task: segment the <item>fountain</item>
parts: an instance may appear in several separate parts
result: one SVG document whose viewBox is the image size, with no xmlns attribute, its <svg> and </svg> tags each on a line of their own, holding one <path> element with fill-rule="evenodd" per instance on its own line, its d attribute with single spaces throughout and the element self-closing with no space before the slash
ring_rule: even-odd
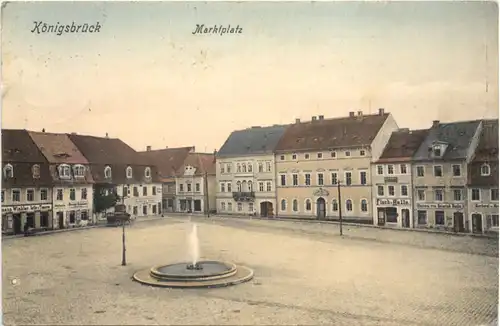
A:
<svg viewBox="0 0 500 326">
<path fill-rule="evenodd" d="M 183 262 L 157 266 L 150 269 L 139 271 L 134 274 L 133 279 L 138 282 L 147 285 L 172 288 L 200 288 L 221 287 L 239 284 L 253 279 L 253 270 L 243 266 L 237 266 L 233 263 L 210 260 L 200 260 L 200 251 L 199 240 L 197 230 L 197 226 L 194 222 L 188 238 L 188 246 L 190 258 L 188 262 Z"/>
</svg>

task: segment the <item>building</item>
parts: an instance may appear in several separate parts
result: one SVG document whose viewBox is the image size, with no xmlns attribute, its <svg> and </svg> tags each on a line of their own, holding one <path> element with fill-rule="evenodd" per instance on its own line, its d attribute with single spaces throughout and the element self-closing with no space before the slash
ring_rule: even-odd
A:
<svg viewBox="0 0 500 326">
<path fill-rule="evenodd" d="M 276 181 L 274 149 L 285 131 L 286 126 L 276 125 L 267 127 L 260 127 L 256 126 L 246 129 L 232 132 L 217 154 L 217 211 L 222 214 L 274 216 L 276 204 Z"/>
<path fill-rule="evenodd" d="M 499 223 L 499 175 L 498 170 L 499 164 L 498 160 L 499 134 L 499 120 L 483 120 L 483 127 L 478 145 L 471 162 L 468 166 L 468 215 L 469 225 L 472 225 L 471 231 L 475 233 L 492 232 L 498 233 Z"/>
<path fill-rule="evenodd" d="M 157 171 L 157 168 L 144 158 L 137 152 L 125 143 L 119 139 L 106 137 L 98 137 L 73 134 L 67 135 L 85 157 L 89 163 L 93 179 L 95 183 L 95 187 L 101 189 L 107 187 L 116 192 L 126 206 L 128 211 L 133 217 L 142 216 L 150 216 L 161 215 L 162 188 Z M 100 195 L 101 190 L 97 191 L 94 188 L 94 197 Z"/>
<path fill-rule="evenodd" d="M 34 229 L 52 229 L 54 225 L 52 207 L 52 181 L 47 160 L 35 144 L 26 130 L 18 130 L 2 129 L 2 170 L 3 174 L 1 199 L 2 203 L 2 233 L 11 234 L 17 234 L 22 232 L 25 224 Z"/>
<path fill-rule="evenodd" d="M 155 150 L 151 150 L 150 145 L 145 152 L 139 152 L 142 156 L 156 166 L 158 170 L 160 181 L 162 184 L 162 206 L 164 212 L 173 212 L 177 211 L 176 188 L 176 174 L 178 170 L 182 165 L 186 159 L 189 153 L 194 152 L 195 148 L 194 146 L 189 147 L 169 148 Z"/>
<path fill-rule="evenodd" d="M 453 230 L 457 232 L 463 232 L 469 229 L 470 222 L 465 218 L 467 214 L 467 194 L 466 190 L 467 180 L 467 166 L 472 158 L 480 137 L 482 126 L 481 121 L 473 121 L 441 123 L 437 119 L 432 125 L 426 137 L 413 157 L 413 175 L 414 219 L 414 227 L 433 228 L 444 230 Z"/>
<path fill-rule="evenodd" d="M 73 143 L 66 134 L 60 134 L 41 132 L 34 132 L 30 131 L 29 134 L 33 141 L 49 163 L 49 168 L 52 179 L 53 186 L 52 191 L 52 203 L 54 218 L 54 228 L 59 229 L 68 227 L 83 226 L 97 222 L 93 219 L 93 180 L 88 161 Z"/>
<path fill-rule="evenodd" d="M 202 213 L 206 213 L 214 209 L 216 204 L 216 183 L 215 160 L 215 154 L 199 153 L 189 153 L 181 167 L 178 170 L 176 174 L 176 202 L 177 212 Z"/>
<path fill-rule="evenodd" d="M 297 119 L 295 124 L 288 127 L 276 148 L 277 196 L 279 203 L 278 214 L 283 216 L 315 218 L 339 218 L 339 206 L 341 205 L 343 219 L 372 224 L 371 191 L 371 162 L 378 160 L 393 131 L 398 129 L 396 122 L 391 114 L 379 109 L 378 113 L 366 115 L 361 112 L 350 112 L 348 117 L 326 119 L 321 115 L 307 122 L 301 122 Z M 340 188 L 341 199 L 337 196 Z"/>
<path fill-rule="evenodd" d="M 379 160 L 372 164 L 371 175 L 372 185 L 373 221 L 374 225 L 410 228 L 413 228 L 413 209 L 412 160 L 413 156 L 427 136 L 428 130 L 418 130 L 400 129 L 393 132 Z"/>
</svg>

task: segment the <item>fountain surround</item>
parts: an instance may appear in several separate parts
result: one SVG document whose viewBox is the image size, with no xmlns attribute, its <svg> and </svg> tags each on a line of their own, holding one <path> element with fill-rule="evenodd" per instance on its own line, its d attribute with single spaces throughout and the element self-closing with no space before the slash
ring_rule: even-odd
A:
<svg viewBox="0 0 500 326">
<path fill-rule="evenodd" d="M 254 273 L 250 268 L 243 266 L 238 266 L 232 263 L 213 260 L 199 260 L 199 249 L 197 231 L 197 227 L 194 223 L 188 242 L 190 251 L 191 262 L 183 262 L 157 266 L 149 269 L 139 271 L 134 274 L 133 279 L 138 282 L 146 285 L 171 288 L 206 288 L 230 286 L 249 281 L 253 278 Z"/>
</svg>

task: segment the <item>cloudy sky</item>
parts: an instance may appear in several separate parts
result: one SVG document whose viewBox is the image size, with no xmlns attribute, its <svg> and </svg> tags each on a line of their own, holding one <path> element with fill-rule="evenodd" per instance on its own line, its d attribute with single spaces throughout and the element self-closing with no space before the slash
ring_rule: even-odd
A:
<svg viewBox="0 0 500 326">
<path fill-rule="evenodd" d="M 195 145 L 199 151 L 211 151 L 221 146 L 231 131 L 251 126 L 294 122 L 295 117 L 307 121 L 314 115 L 323 114 L 325 118 L 347 115 L 349 111 L 375 112 L 381 106 L 394 115 L 400 127 L 419 128 L 428 127 L 432 120 L 452 121 L 498 116 L 498 8 L 495 2 L 401 2 L 394 3 L 358 2 L 289 2 L 285 3 L 243 2 L 87 3 L 83 2 L 35 3 L 10 3 L 6 4 L 2 14 L 2 72 L 3 76 L 2 127 L 77 133 L 120 138 L 139 151 L 149 145 L 156 148 Z M 100 34 L 33 34 L 34 21 L 65 24 L 101 23 Z M 243 33 L 234 35 L 193 35 L 196 24 L 241 26 Z"/>
</svg>

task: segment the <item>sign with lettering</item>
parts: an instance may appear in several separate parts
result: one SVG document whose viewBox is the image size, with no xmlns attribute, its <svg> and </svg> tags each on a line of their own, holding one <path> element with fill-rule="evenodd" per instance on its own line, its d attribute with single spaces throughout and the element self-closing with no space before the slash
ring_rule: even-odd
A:
<svg viewBox="0 0 500 326">
<path fill-rule="evenodd" d="M 475 206 L 477 208 L 498 208 L 499 206 L 499 204 L 497 203 L 486 204 L 480 203 L 476 203 Z"/>
<path fill-rule="evenodd" d="M 137 204 L 156 204 L 157 202 L 157 200 L 155 199 L 136 199 L 134 202 Z"/>
<path fill-rule="evenodd" d="M 435 203 L 429 204 L 421 203 L 417 203 L 417 208 L 428 209 L 451 209 L 449 208 L 458 209 L 463 209 L 464 205 L 463 204 L 455 203 Z"/>
<path fill-rule="evenodd" d="M 410 205 L 410 200 L 408 199 L 377 199 L 377 206 L 403 206 Z"/>
<path fill-rule="evenodd" d="M 318 189 L 313 192 L 314 197 L 315 196 L 329 196 L 329 191 L 325 189 L 321 188 Z"/>
<path fill-rule="evenodd" d="M 387 183 L 397 183 L 398 181 L 398 177 L 384 177 L 384 182 Z"/>
<path fill-rule="evenodd" d="M 81 201 L 77 202 L 71 202 L 68 204 L 69 208 L 84 208 L 88 207 L 88 202 L 86 201 Z"/>
<path fill-rule="evenodd" d="M 3 206 L 2 209 L 2 214 L 9 213 L 28 213 L 38 211 L 46 211 L 51 209 L 52 208 L 52 204 L 39 204 L 37 205 L 27 205 L 7 206 Z"/>
</svg>

